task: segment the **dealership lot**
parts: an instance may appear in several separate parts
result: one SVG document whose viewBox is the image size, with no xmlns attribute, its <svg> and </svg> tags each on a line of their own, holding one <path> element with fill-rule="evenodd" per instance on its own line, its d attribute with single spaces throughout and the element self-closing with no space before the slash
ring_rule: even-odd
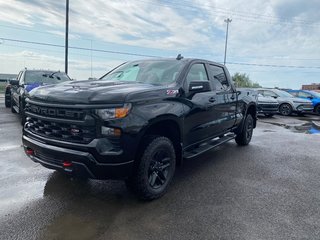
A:
<svg viewBox="0 0 320 240">
<path fill-rule="evenodd" d="M 141 202 L 126 190 L 124 183 L 117 181 L 83 181 L 68 179 L 61 175 L 34 163 L 25 156 L 21 144 L 21 126 L 18 116 L 4 107 L 4 98 L 0 97 L 0 239 L 215 239 L 320 239 L 320 163 L 319 150 L 320 134 L 310 134 L 317 131 L 314 124 L 320 120 L 319 116 L 309 115 L 305 117 L 286 117 L 260 118 L 251 143 L 248 147 L 239 147 L 232 141 L 193 160 L 186 161 L 183 166 L 178 168 L 174 181 L 167 194 L 160 199 L 152 202 Z"/>
</svg>

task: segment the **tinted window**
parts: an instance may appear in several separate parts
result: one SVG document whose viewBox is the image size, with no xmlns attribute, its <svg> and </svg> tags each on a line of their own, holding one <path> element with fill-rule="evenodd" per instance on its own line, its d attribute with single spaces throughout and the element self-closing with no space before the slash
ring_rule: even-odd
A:
<svg viewBox="0 0 320 240">
<path fill-rule="evenodd" d="M 217 66 L 211 65 L 209 65 L 209 69 L 208 69 L 211 79 L 210 81 L 212 85 L 213 89 L 217 90 L 218 91 L 223 91 L 228 90 L 230 86 L 224 71 L 223 68 Z"/>
<path fill-rule="evenodd" d="M 208 77 L 205 68 L 204 64 L 196 64 L 192 65 L 187 76 L 187 80 L 188 86 L 191 81 L 208 80 Z"/>
</svg>

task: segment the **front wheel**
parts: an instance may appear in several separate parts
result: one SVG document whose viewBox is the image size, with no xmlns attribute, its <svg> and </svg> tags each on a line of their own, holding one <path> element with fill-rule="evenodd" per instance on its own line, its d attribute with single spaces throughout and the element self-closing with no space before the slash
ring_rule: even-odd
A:
<svg viewBox="0 0 320 240">
<path fill-rule="evenodd" d="M 236 136 L 235 140 L 238 145 L 244 146 L 249 144 L 251 140 L 253 132 L 254 125 L 254 121 L 252 117 L 252 115 L 248 114 L 245 119 L 244 125 L 242 131 Z"/>
<path fill-rule="evenodd" d="M 280 114 L 284 116 L 288 116 L 291 115 L 292 111 L 292 108 L 290 104 L 286 103 L 285 103 L 281 105 L 280 104 L 279 110 Z"/>
<path fill-rule="evenodd" d="M 152 200 L 160 197 L 167 191 L 168 187 L 172 180 L 175 170 L 176 160 L 175 151 L 172 142 L 168 138 L 160 136 L 154 136 L 146 145 L 146 146 L 142 151 L 141 159 L 132 177 L 126 180 L 126 184 L 128 188 L 134 192 L 140 198 L 144 200 Z"/>
</svg>

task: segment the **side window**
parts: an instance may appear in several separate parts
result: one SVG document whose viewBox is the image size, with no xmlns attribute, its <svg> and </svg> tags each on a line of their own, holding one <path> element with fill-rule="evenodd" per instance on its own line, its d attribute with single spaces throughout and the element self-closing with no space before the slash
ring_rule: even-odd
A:
<svg viewBox="0 0 320 240">
<path fill-rule="evenodd" d="M 266 97 L 270 97 L 277 96 L 277 94 L 271 91 L 264 91 L 264 96 Z"/>
<path fill-rule="evenodd" d="M 299 97 L 301 97 L 306 98 L 311 96 L 311 95 L 305 92 L 299 92 Z"/>
<path fill-rule="evenodd" d="M 208 76 L 207 75 L 204 64 L 196 64 L 192 65 L 187 76 L 187 81 L 188 87 L 191 81 L 208 80 Z"/>
<path fill-rule="evenodd" d="M 225 91 L 230 89 L 230 85 L 228 81 L 224 71 L 223 68 L 213 65 L 210 64 L 208 69 L 211 80 L 210 78 L 211 87 L 217 91 Z"/>
<path fill-rule="evenodd" d="M 295 97 L 298 97 L 299 92 L 298 94 L 298 92 L 288 92 Z"/>
</svg>

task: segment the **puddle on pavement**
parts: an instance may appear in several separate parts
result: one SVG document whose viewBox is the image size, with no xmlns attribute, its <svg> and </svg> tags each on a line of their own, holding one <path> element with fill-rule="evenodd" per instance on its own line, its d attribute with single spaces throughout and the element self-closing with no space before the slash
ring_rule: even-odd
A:
<svg viewBox="0 0 320 240">
<path fill-rule="evenodd" d="M 302 124 L 296 125 L 298 124 L 288 124 L 272 122 L 265 122 L 267 123 L 283 127 L 292 131 L 292 132 L 310 134 L 320 134 L 320 121 L 311 121 Z"/>
</svg>

